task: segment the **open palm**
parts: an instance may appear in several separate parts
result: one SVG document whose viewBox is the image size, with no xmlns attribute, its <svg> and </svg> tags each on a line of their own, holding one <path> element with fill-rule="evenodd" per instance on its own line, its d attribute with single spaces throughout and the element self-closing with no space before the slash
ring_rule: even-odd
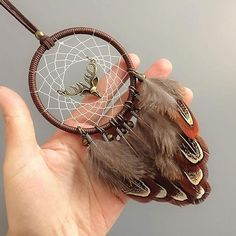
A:
<svg viewBox="0 0 236 236">
<path fill-rule="evenodd" d="M 109 230 L 112 226 L 125 206 L 127 199 L 124 195 L 117 196 L 112 193 L 97 179 L 88 171 L 85 164 L 86 158 L 86 149 L 82 145 L 79 137 L 59 130 L 50 138 L 48 142 L 40 148 L 36 141 L 32 120 L 30 114 L 26 105 L 20 97 L 12 91 L 4 87 L 0 87 L 0 107 L 3 112 L 5 122 L 6 140 L 6 148 L 4 166 L 4 184 L 9 227 L 8 235 L 36 235 L 42 236 L 59 235 L 94 235 L 98 236 L 106 235 Z M 171 73 L 171 63 L 163 59 L 154 63 L 146 73 L 148 77 L 166 78 Z M 186 88 L 186 102 L 189 103 L 192 98 L 192 94 L 190 90 Z M 132 55 L 132 59 L 136 69 L 139 64 L 138 56 Z"/>
</svg>

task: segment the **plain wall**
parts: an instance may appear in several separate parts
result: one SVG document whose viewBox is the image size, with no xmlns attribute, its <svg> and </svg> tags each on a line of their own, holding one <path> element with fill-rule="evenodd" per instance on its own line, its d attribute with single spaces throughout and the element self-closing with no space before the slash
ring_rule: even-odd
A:
<svg viewBox="0 0 236 236">
<path fill-rule="evenodd" d="M 109 234 L 111 236 L 152 236 L 156 235 L 169 236 L 196 236 L 217 235 L 231 236 L 236 234 L 236 161 L 235 152 L 236 110 L 235 106 L 236 98 L 235 92 L 236 88 L 236 0 L 148 0 L 144 1 L 130 0 L 102 0 L 68 1 L 56 0 L 24 1 L 14 0 L 13 2 L 36 24 L 49 34 L 68 27 L 85 25 L 98 28 L 109 33 L 119 40 L 129 51 L 137 53 L 142 61 L 140 71 L 144 70 L 157 58 L 168 58 L 173 64 L 174 69 L 171 77 L 193 89 L 195 99 L 191 107 L 200 121 L 202 134 L 208 142 L 211 153 L 209 164 L 209 176 L 213 191 L 207 201 L 200 205 L 180 208 L 171 205 L 158 203 L 142 204 L 131 201 Z M 53 132 L 54 128 L 43 119 L 34 106 L 29 95 L 27 80 L 28 69 L 32 54 L 39 44 L 16 20 L 0 7 L 0 84 L 15 90 L 25 99 L 31 110 L 39 142 L 43 143 L 49 135 Z M 0 236 L 5 236 L 7 229 L 7 223 L 4 205 L 4 197 L 1 170 L 0 175 Z M 3 163 L 4 151 L 4 130 L 2 116 L 0 122 L 0 162 Z"/>
</svg>

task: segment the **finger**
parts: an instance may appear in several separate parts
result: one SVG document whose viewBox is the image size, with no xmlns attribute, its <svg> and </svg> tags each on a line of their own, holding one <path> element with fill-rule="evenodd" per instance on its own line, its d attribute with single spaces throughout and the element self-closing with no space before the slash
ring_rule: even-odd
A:
<svg viewBox="0 0 236 236">
<path fill-rule="evenodd" d="M 166 79 L 171 73 L 173 68 L 171 62 L 166 59 L 160 59 L 158 60 L 152 64 L 152 66 L 147 70 L 145 74 L 147 78 L 151 78 Z M 183 99 L 184 97 L 184 102 L 188 105 L 192 102 L 193 98 L 193 93 L 190 89 L 185 87 L 184 90 Z"/>
<path fill-rule="evenodd" d="M 5 87 L 0 87 L 0 109 L 3 115 L 5 126 L 6 151 L 6 157 L 12 158 L 16 158 L 18 159 L 24 156 L 23 153 L 31 150 L 37 146 L 33 124 L 30 113 L 26 105 L 20 96 L 13 91 Z"/>
<path fill-rule="evenodd" d="M 153 78 L 164 79 L 168 77 L 171 74 L 172 70 L 172 65 L 170 61 L 166 59 L 159 59 L 151 65 L 151 67 L 147 70 L 145 74 L 147 78 Z"/>
<path fill-rule="evenodd" d="M 184 102 L 188 105 L 192 102 L 193 98 L 193 94 L 192 90 L 186 87 L 185 87 L 183 92 L 183 96 Z"/>
</svg>

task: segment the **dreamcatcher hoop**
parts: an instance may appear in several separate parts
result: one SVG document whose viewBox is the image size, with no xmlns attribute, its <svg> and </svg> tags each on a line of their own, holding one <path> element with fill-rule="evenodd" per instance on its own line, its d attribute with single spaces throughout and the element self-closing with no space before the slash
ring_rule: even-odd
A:
<svg viewBox="0 0 236 236">
<path fill-rule="evenodd" d="M 126 64 L 127 72 L 129 75 L 130 80 L 129 95 L 127 101 L 132 104 L 135 96 L 136 86 L 136 78 L 133 73 L 130 72 L 134 70 L 133 64 L 128 54 L 121 44 L 116 40 L 112 37 L 104 32 L 93 28 L 81 27 L 74 27 L 76 28 L 71 28 L 63 30 L 51 36 L 51 37 L 47 36 L 46 40 L 42 44 L 35 53 L 31 62 L 29 73 L 29 87 L 33 101 L 39 111 L 50 123 L 59 128 L 67 132 L 78 134 L 81 132 L 78 128 L 74 127 L 64 124 L 53 116 L 48 112 L 46 110 L 44 105 L 41 100 L 37 90 L 36 79 L 37 74 L 37 70 L 39 63 L 42 58 L 43 54 L 48 50 L 52 48 L 57 41 L 63 38 L 77 34 L 88 35 L 94 36 L 99 38 L 105 41 L 113 46 L 120 54 Z M 99 129 L 95 128 L 83 128 L 83 131 L 88 134 L 92 134 L 99 133 Z M 109 122 L 108 122 L 98 127 L 104 130 L 108 130 L 114 126 Z M 123 109 L 120 111 L 119 115 L 124 116 L 126 115 L 130 108 L 124 105 Z M 39 38 L 44 36 L 40 35 L 39 34 Z"/>
</svg>

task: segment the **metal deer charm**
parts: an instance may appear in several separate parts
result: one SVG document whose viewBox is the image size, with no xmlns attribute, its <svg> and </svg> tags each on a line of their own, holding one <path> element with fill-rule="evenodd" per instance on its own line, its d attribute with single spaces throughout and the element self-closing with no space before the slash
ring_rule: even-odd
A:
<svg viewBox="0 0 236 236">
<path fill-rule="evenodd" d="M 87 84 L 87 85 L 81 82 L 79 82 L 74 85 L 69 87 L 69 89 L 61 90 L 56 91 L 61 95 L 66 96 L 68 96 L 85 95 L 90 94 L 95 96 L 101 98 L 101 97 L 98 90 L 97 89 L 98 80 L 97 73 L 97 67 L 96 60 L 93 58 L 87 57 L 90 62 L 89 63 L 86 69 L 87 71 L 84 76 L 84 80 Z"/>
</svg>

